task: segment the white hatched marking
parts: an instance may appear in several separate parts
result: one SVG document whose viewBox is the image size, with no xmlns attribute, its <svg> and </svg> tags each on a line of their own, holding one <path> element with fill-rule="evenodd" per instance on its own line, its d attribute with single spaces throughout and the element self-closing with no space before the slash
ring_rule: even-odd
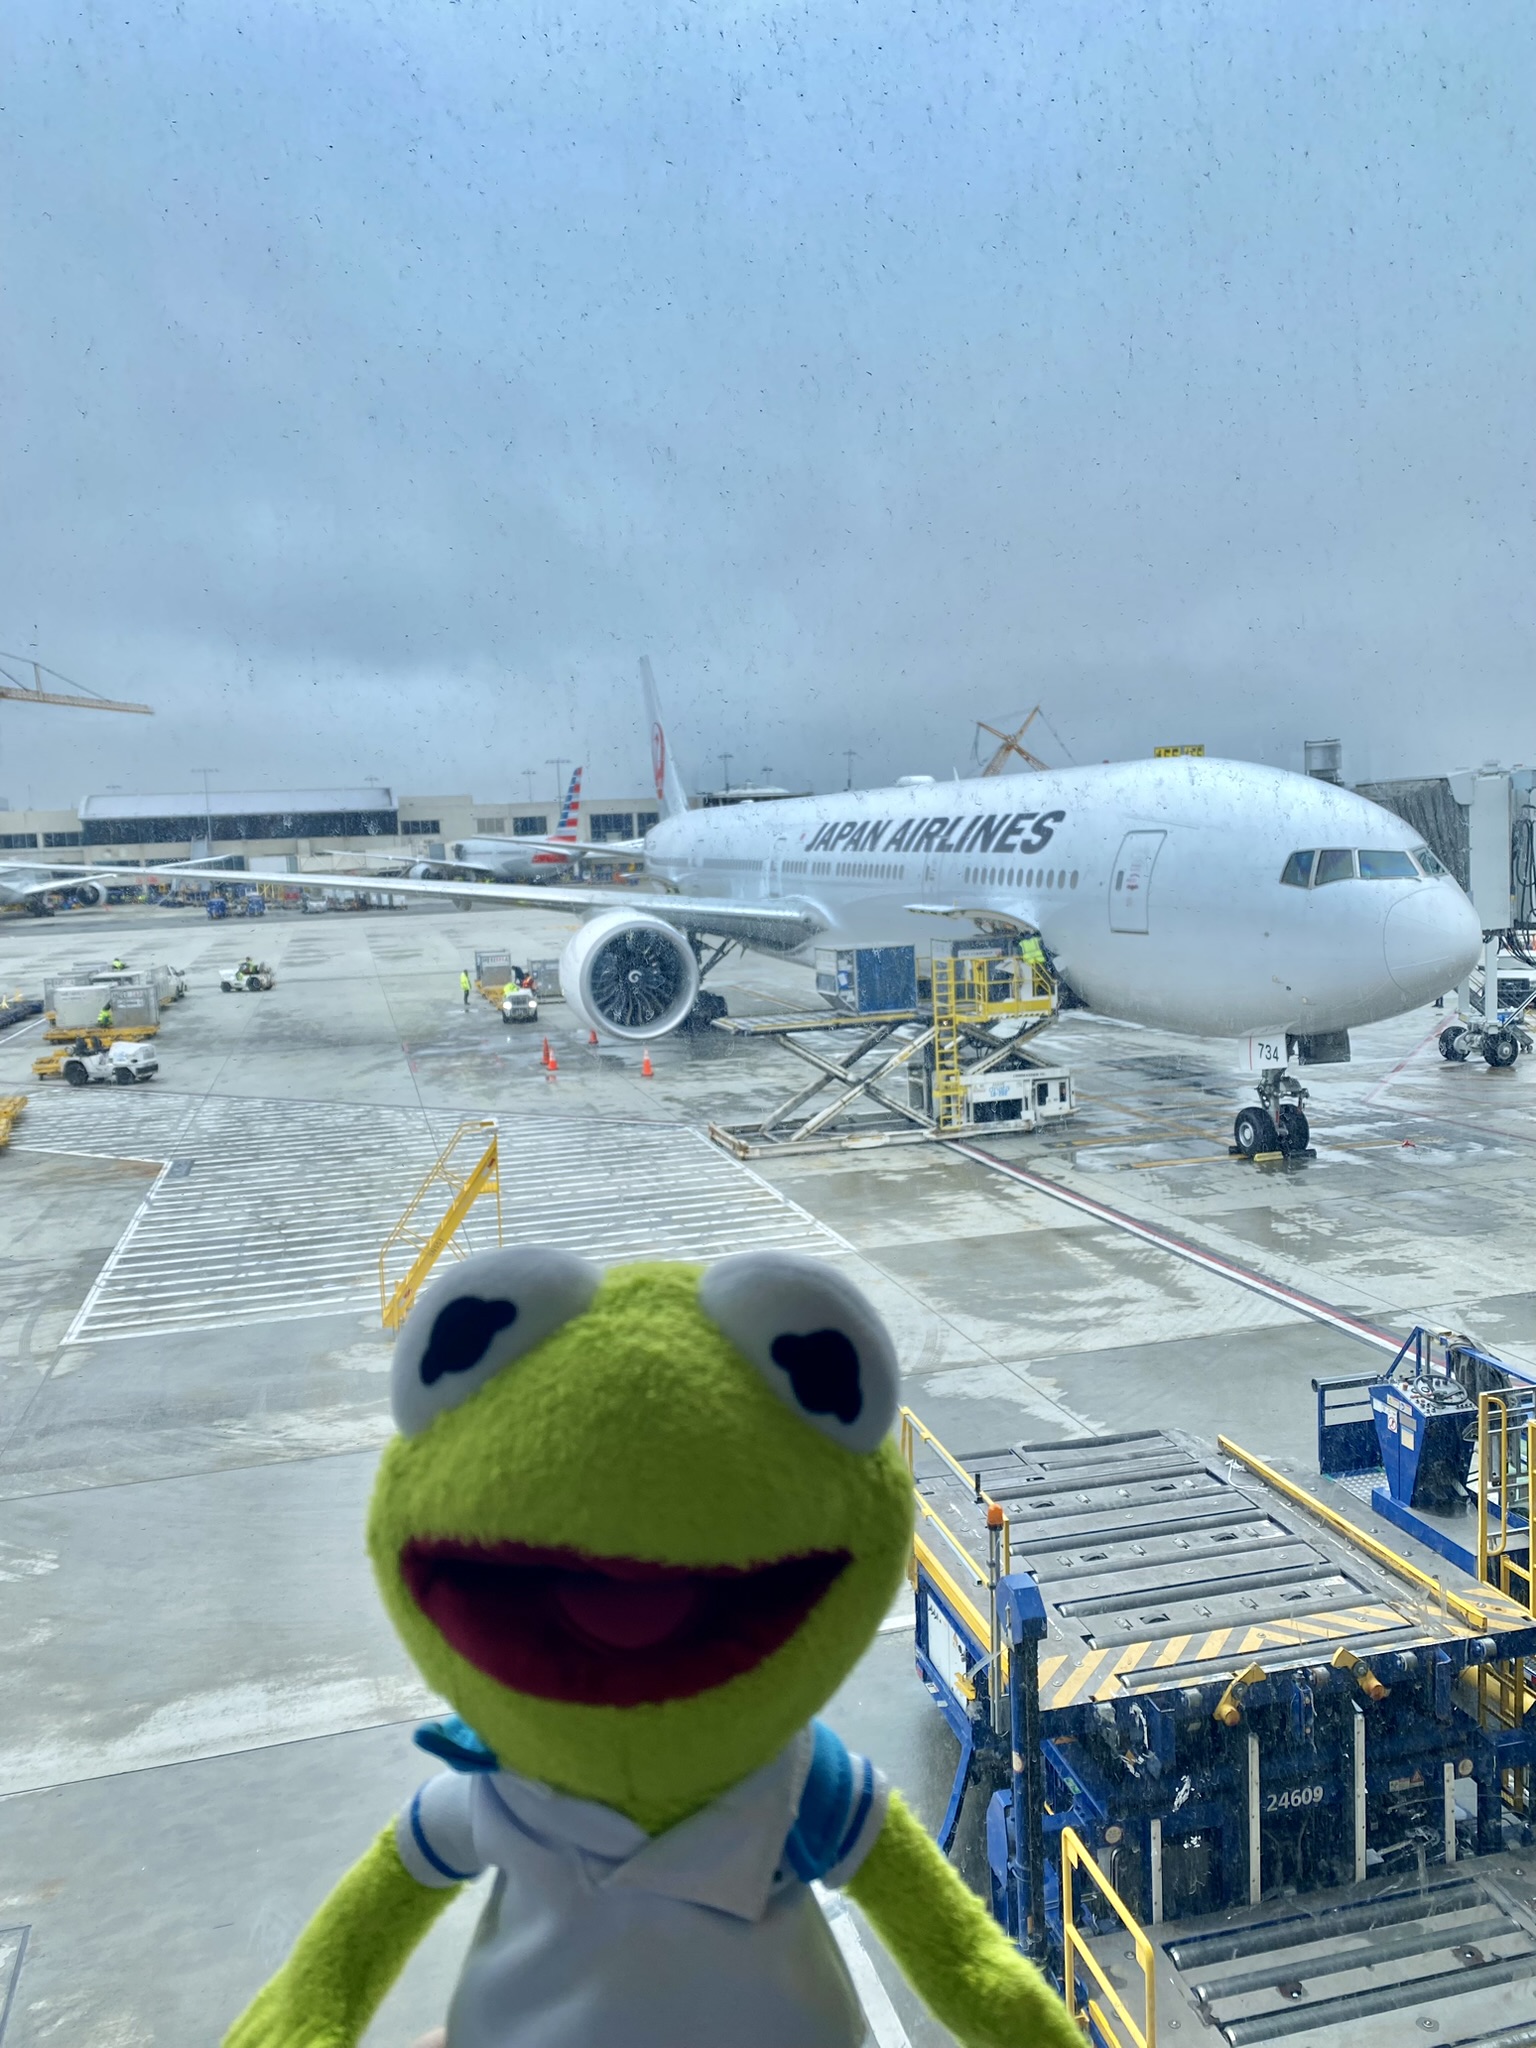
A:
<svg viewBox="0 0 1536 2048">
<path fill-rule="evenodd" d="M 109 1258 L 65 1338 L 72 1343 L 361 1311 L 378 1305 L 378 1249 L 460 1118 L 394 1108 L 262 1098 L 200 1097 L 134 1090 L 131 1095 L 45 1096 L 28 1110 L 25 1150 L 163 1162 L 164 1168 Z M 647 1258 L 708 1259 L 761 1245 L 827 1255 L 849 1249 L 842 1239 L 688 1126 L 546 1118 L 501 1121 L 504 1229 L 508 1241 L 557 1244 L 610 1264 Z M 464 1234 L 473 1250 L 494 1244 L 494 1208 L 480 1204 Z"/>
</svg>

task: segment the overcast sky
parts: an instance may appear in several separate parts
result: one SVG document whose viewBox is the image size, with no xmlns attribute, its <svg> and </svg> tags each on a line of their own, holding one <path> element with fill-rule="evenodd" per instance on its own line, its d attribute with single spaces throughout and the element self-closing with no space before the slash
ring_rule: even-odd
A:
<svg viewBox="0 0 1536 2048">
<path fill-rule="evenodd" d="M 974 724 L 1045 706 L 1047 759 L 1123 757 L 1175 740 L 1299 767 L 1304 737 L 1341 736 L 1351 778 L 1533 756 L 1536 14 L 1527 0 L 1072 0 L 647 4 L 649 0 L 378 0 L 376 5 L 49 3 L 10 11 L 0 94 L 4 507 L 0 644 L 157 709 L 154 721 L 0 705 L 0 793 L 45 805 L 119 785 L 300 788 L 377 776 L 401 791 L 547 792 L 553 755 L 584 759 L 591 787 L 640 790 L 648 777 L 635 659 L 651 653 L 684 772 L 826 787 L 888 778 L 971 763 Z"/>
</svg>

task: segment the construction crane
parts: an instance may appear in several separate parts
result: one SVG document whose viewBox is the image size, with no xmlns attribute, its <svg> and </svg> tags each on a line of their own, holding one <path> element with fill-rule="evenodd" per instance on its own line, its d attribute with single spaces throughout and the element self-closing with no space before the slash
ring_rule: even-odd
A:
<svg viewBox="0 0 1536 2048">
<path fill-rule="evenodd" d="M 995 776 L 1003 772 L 1010 757 L 1015 756 L 1030 768 L 1042 771 L 1049 765 L 1020 744 L 1023 735 L 1042 710 L 1038 703 L 1013 733 L 1004 732 L 983 721 L 977 721 L 978 732 L 985 732 L 1001 742 L 982 771 L 983 776 Z"/>
<path fill-rule="evenodd" d="M 146 715 L 153 715 L 152 707 L 145 704 L 108 699 L 33 659 L 0 651 L 0 664 L 15 663 L 32 671 L 33 681 L 30 686 L 4 666 L 0 666 L 0 699 L 41 704 Z M 44 676 L 55 682 L 67 685 L 67 691 L 48 690 L 43 687 Z"/>
</svg>

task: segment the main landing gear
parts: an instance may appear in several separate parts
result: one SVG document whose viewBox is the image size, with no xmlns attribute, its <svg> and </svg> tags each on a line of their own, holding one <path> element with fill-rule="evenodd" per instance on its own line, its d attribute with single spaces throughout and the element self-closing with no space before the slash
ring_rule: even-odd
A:
<svg viewBox="0 0 1536 2048">
<path fill-rule="evenodd" d="M 1253 1158 L 1261 1156 L 1310 1157 L 1310 1128 L 1303 1108 L 1308 1094 L 1284 1067 L 1263 1069 L 1258 1085 L 1259 1105 L 1242 1109 L 1235 1118 L 1233 1155 Z"/>
</svg>

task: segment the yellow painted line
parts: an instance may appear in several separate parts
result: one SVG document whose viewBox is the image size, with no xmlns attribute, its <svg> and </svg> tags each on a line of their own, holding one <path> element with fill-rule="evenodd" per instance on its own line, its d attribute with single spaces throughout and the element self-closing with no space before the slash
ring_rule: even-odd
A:
<svg viewBox="0 0 1536 2048">
<path fill-rule="evenodd" d="M 1188 1633 L 1171 1638 L 1163 1647 L 1154 1661 L 1154 1668 L 1158 1668 L 1179 1662 L 1192 1638 Z"/>
<path fill-rule="evenodd" d="M 1067 1661 L 1066 1653 L 1057 1653 L 1040 1661 L 1038 1668 L 1038 1683 L 1042 1692 L 1047 1684 Z"/>
<path fill-rule="evenodd" d="M 1109 1671 L 1095 1688 L 1093 1694 L 1094 1700 L 1113 1697 L 1121 1678 L 1133 1672 L 1151 1646 L 1147 1641 L 1124 1648 Z"/>
<path fill-rule="evenodd" d="M 1124 1649 L 1112 1668 L 1111 1676 L 1116 1676 L 1135 1669 L 1151 1645 L 1147 1641 L 1137 1644 L 1131 1645 Z"/>
<path fill-rule="evenodd" d="M 1052 1709 L 1060 1708 L 1073 1704 L 1083 1695 L 1091 1678 L 1109 1655 L 1110 1651 L 1106 1648 L 1090 1652 L 1067 1678 L 1064 1684 L 1049 1704 Z"/>
<path fill-rule="evenodd" d="M 1271 1647 L 1296 1647 L 1296 1638 L 1287 1631 L 1281 1628 L 1257 1625 L 1249 1628 L 1238 1647 L 1239 1653 L 1244 1654 Z"/>
<path fill-rule="evenodd" d="M 1204 1661 L 1219 1654 L 1235 1630 L 1231 1627 L 1211 1630 L 1195 1656 L 1194 1661 Z"/>
<path fill-rule="evenodd" d="M 1131 1162 L 1133 1170 L 1148 1170 L 1165 1167 L 1173 1167 L 1201 1163 L 1232 1163 L 1231 1154 L 1211 1154 L 1190 1156 L 1172 1159 L 1161 1159 Z"/>
</svg>

